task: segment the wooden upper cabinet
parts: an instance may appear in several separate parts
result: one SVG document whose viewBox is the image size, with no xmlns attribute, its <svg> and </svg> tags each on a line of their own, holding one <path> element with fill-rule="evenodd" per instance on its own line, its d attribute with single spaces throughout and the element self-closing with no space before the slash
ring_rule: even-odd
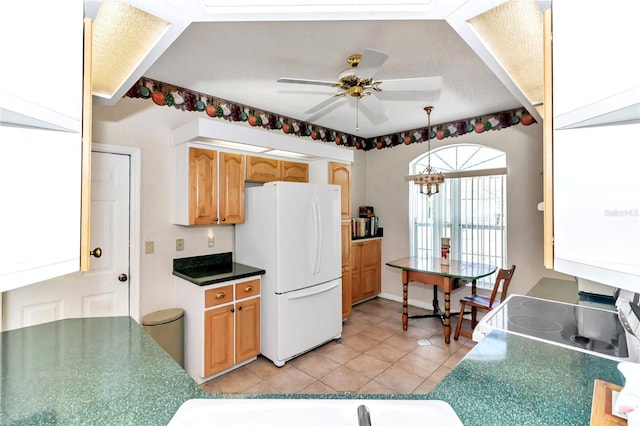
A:
<svg viewBox="0 0 640 426">
<path fill-rule="evenodd" d="M 244 220 L 244 204 L 245 156 L 241 154 L 222 152 L 206 148 L 185 145 L 174 146 L 174 210 L 173 223 L 182 225 L 241 224 Z"/>
<path fill-rule="evenodd" d="M 346 220 L 351 218 L 351 198 L 350 194 L 351 184 L 351 165 L 349 164 L 333 162 L 329 162 L 328 179 L 329 184 L 336 184 L 341 186 L 341 219 Z"/>
<path fill-rule="evenodd" d="M 222 152 L 220 154 L 219 187 L 219 224 L 234 224 L 244 222 L 245 186 L 244 182 L 245 170 L 245 156 L 241 154 Z"/>
<path fill-rule="evenodd" d="M 305 163 L 253 156 L 247 156 L 246 180 L 258 182 L 284 181 L 297 182 L 309 182 L 309 165 Z"/>
<path fill-rule="evenodd" d="M 282 160 L 280 162 L 280 180 L 284 181 L 295 182 L 309 182 L 309 165 L 306 163 L 295 162 Z"/>
<path fill-rule="evenodd" d="M 267 182 L 279 180 L 280 174 L 280 169 L 279 160 L 275 159 L 253 156 L 246 156 L 246 180 L 260 182 Z"/>
<path fill-rule="evenodd" d="M 216 223 L 217 217 L 217 152 L 212 150 L 196 148 L 189 148 L 189 224 L 211 224 Z"/>
</svg>

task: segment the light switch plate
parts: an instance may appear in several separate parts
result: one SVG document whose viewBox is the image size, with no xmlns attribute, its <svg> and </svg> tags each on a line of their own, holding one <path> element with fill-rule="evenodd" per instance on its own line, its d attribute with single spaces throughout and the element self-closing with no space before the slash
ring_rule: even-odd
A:
<svg viewBox="0 0 640 426">
<path fill-rule="evenodd" d="M 154 241 L 146 241 L 145 244 L 145 254 L 153 254 L 154 252 Z"/>
<path fill-rule="evenodd" d="M 184 239 L 179 238 L 181 239 L 176 239 L 176 251 L 183 251 L 184 249 Z"/>
</svg>

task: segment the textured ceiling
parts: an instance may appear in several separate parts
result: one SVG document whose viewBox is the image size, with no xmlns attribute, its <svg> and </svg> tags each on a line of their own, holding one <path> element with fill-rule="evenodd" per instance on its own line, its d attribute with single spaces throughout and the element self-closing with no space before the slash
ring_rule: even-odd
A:
<svg viewBox="0 0 640 426">
<path fill-rule="evenodd" d="M 164 19 L 175 18 L 185 27 L 157 53 L 149 55 L 149 63 L 132 74 L 127 89 L 141 76 L 212 96 L 361 137 L 367 138 L 426 127 L 425 105 L 433 105 L 432 124 L 452 122 L 516 108 L 532 106 L 500 64 L 496 67 L 494 51 L 488 61 L 483 49 L 488 42 L 471 30 L 472 36 L 460 37 L 460 28 L 470 27 L 469 20 L 506 1 L 504 0 L 429 0 L 430 7 L 412 6 L 421 12 L 367 13 L 366 7 L 356 8 L 356 12 L 334 13 L 288 13 L 291 7 L 280 13 L 236 13 L 231 18 L 221 13 L 202 15 L 202 4 L 197 0 L 130 0 L 132 4 Z M 302 113 L 334 94 L 336 89 L 324 86 L 285 84 L 275 82 L 280 77 L 336 81 L 340 71 L 347 67 L 346 58 L 367 48 L 384 51 L 390 56 L 373 77 L 383 81 L 383 91 L 360 100 L 350 97 L 341 98 L 316 114 Z M 508 27 L 507 35 L 517 40 L 513 32 L 531 34 L 518 20 L 509 21 L 521 13 L 538 13 L 525 10 L 535 0 L 508 0 L 507 14 L 487 15 L 481 22 L 484 36 L 489 38 L 493 27 Z M 441 75 L 443 82 L 441 90 L 429 92 L 384 92 L 384 79 L 401 79 Z M 384 107 L 384 117 L 371 115 L 371 99 L 375 95 Z M 528 49 L 522 53 L 525 57 L 538 54 Z M 514 58 L 515 68 L 524 60 L 519 56 Z M 527 80 L 526 87 L 535 86 L 535 82 Z M 166 12 L 156 12 L 166 3 Z"/>
<path fill-rule="evenodd" d="M 498 59 L 507 72 L 511 75 L 534 106 L 542 103 L 543 97 L 543 37 L 530 36 L 533 34 L 543 34 L 543 17 L 535 0 L 518 0 L 507 2 L 476 17 L 469 20 L 469 21 Z M 528 31 L 522 31 L 525 27 Z"/>
</svg>

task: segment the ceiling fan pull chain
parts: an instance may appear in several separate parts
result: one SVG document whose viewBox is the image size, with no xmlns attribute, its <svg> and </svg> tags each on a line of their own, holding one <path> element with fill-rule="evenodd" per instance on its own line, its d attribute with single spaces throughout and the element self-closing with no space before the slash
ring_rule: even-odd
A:
<svg viewBox="0 0 640 426">
<path fill-rule="evenodd" d="M 356 132 L 360 131 L 359 130 L 359 98 L 356 98 Z"/>
</svg>

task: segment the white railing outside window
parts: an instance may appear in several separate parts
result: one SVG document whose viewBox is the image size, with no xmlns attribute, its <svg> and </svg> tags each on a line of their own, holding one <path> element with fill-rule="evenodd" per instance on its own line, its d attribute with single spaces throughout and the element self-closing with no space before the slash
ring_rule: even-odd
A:
<svg viewBox="0 0 640 426">
<path fill-rule="evenodd" d="M 464 171 L 465 177 L 448 177 L 440 188 L 440 192 L 430 197 L 420 194 L 418 186 L 412 184 L 410 199 L 411 250 L 412 256 L 429 257 L 439 257 L 440 237 L 451 237 L 451 259 L 495 265 L 500 269 L 506 265 L 507 218 L 506 211 L 506 157 L 504 152 L 476 145 L 454 145 L 432 151 L 431 165 L 438 170 L 451 175 Z M 427 157 L 426 153 L 412 161 L 409 174 L 418 174 L 426 167 Z M 493 285 L 494 275 L 481 279 L 477 286 L 489 288 Z M 494 170 L 502 170 L 500 174 L 489 174 Z"/>
</svg>

